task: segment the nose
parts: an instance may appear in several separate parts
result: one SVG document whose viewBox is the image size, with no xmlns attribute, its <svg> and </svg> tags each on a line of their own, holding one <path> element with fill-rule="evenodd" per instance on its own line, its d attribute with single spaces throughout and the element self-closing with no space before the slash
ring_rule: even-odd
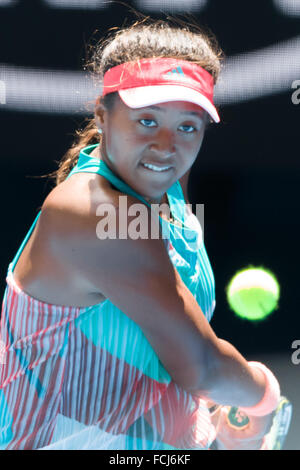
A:
<svg viewBox="0 0 300 470">
<path fill-rule="evenodd" d="M 175 151 L 176 151 L 175 146 L 175 138 L 174 133 L 170 130 L 165 128 L 161 128 L 157 133 L 155 136 L 155 142 L 153 142 L 150 147 L 150 149 L 163 157 L 168 157 L 174 155 Z"/>
</svg>

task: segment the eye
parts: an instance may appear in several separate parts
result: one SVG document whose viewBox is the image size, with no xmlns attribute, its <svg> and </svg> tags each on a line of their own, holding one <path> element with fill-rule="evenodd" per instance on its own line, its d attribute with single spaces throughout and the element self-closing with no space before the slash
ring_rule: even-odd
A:
<svg viewBox="0 0 300 470">
<path fill-rule="evenodd" d="M 184 128 L 185 128 L 184 132 L 189 133 L 191 133 L 197 131 L 197 130 L 194 126 L 188 125 L 184 125 L 179 127 Z M 186 130 L 187 129 L 189 130 Z"/>
<path fill-rule="evenodd" d="M 151 119 L 143 118 L 145 119 L 140 119 L 138 122 L 142 124 L 144 127 L 148 127 L 148 128 L 157 126 L 157 124 L 155 120 Z M 183 128 L 183 132 L 186 133 L 192 133 L 197 131 L 197 130 L 194 126 L 190 125 L 183 125 L 178 128 Z"/>
<path fill-rule="evenodd" d="M 142 119 L 138 121 L 144 126 L 147 127 L 155 127 L 156 123 L 155 122 L 153 119 Z M 148 125 L 151 123 L 155 123 L 154 125 Z"/>
</svg>

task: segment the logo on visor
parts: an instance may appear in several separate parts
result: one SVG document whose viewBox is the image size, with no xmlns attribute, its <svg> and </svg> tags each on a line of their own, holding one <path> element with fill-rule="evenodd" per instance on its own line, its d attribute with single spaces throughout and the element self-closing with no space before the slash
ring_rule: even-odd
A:
<svg viewBox="0 0 300 470">
<path fill-rule="evenodd" d="M 181 80 L 183 77 L 186 78 L 185 75 L 180 66 L 176 67 L 176 69 L 172 69 L 172 70 L 168 72 L 161 76 L 163 77 L 161 78 L 170 79 L 170 76 L 172 76 L 172 79 L 176 79 Z"/>
</svg>

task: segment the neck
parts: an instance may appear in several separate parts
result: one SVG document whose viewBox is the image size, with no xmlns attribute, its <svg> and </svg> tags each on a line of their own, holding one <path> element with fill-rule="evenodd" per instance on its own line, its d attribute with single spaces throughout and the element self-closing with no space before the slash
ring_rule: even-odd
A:
<svg viewBox="0 0 300 470">
<path fill-rule="evenodd" d="M 151 204 L 161 204 L 165 203 L 169 205 L 166 193 L 164 195 L 157 199 L 153 199 L 148 197 L 144 197 L 145 200 Z M 94 149 L 90 154 L 90 156 L 96 157 L 102 160 L 100 145 Z"/>
<path fill-rule="evenodd" d="M 166 193 L 164 195 L 157 199 L 153 199 L 148 197 L 144 197 L 145 200 L 151 204 L 161 204 L 165 203 L 168 204 L 168 201 Z"/>
</svg>

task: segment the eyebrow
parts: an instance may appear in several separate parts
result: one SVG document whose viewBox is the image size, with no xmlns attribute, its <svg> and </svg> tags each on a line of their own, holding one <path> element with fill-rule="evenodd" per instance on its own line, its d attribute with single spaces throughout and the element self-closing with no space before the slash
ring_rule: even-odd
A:
<svg viewBox="0 0 300 470">
<path fill-rule="evenodd" d="M 194 111 L 180 111 L 181 114 L 186 114 L 196 116 L 201 118 L 202 120 L 203 116 L 203 113 L 201 113 Z M 147 108 L 160 111 L 166 112 L 166 109 L 159 107 L 160 106 L 150 105 L 152 106 L 147 106 Z"/>
</svg>

